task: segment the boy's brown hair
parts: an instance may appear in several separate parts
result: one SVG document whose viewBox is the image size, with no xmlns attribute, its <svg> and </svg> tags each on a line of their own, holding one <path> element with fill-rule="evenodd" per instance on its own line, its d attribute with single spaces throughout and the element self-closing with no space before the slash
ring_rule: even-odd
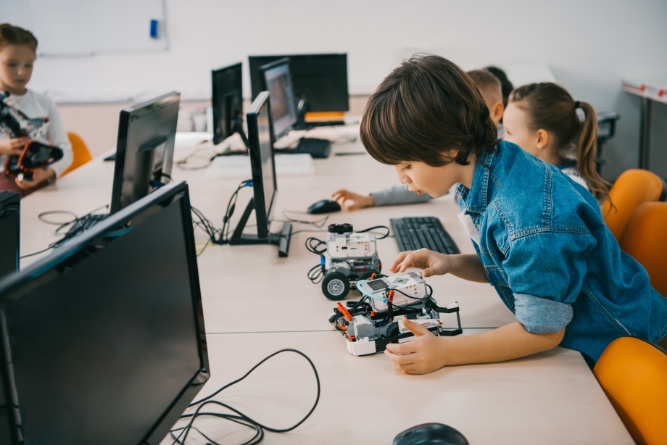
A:
<svg viewBox="0 0 667 445">
<path fill-rule="evenodd" d="M 483 97 L 487 102 L 487 106 L 491 106 L 498 102 L 503 102 L 502 89 L 500 80 L 489 71 L 485 69 L 478 69 L 478 70 L 467 71 L 468 76 L 473 80 L 479 89 Z"/>
<path fill-rule="evenodd" d="M 38 41 L 31 32 L 19 27 L 6 23 L 2 23 L 0 26 L 0 51 L 7 45 L 25 45 L 32 49 L 33 52 L 36 52 Z"/>
<path fill-rule="evenodd" d="M 360 130 L 362 143 L 373 158 L 382 163 L 392 165 L 407 161 L 419 161 L 435 167 L 445 165 L 454 161 L 462 165 L 469 165 L 468 158 L 472 152 L 478 159 L 483 150 L 493 150 L 497 142 L 497 129 L 490 117 L 489 110 L 477 87 L 470 77 L 451 61 L 438 56 L 417 54 L 404 62 L 386 77 L 369 100 L 362 118 Z M 457 156 L 447 156 L 449 150 L 458 150 Z"/>
</svg>

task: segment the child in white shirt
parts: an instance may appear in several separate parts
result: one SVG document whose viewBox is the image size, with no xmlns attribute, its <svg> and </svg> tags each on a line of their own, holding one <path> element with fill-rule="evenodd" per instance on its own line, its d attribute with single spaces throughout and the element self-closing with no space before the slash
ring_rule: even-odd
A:
<svg viewBox="0 0 667 445">
<path fill-rule="evenodd" d="M 4 174 L 0 174 L 0 189 L 11 190 L 25 195 L 48 183 L 53 182 L 71 165 L 73 158 L 71 146 L 55 103 L 47 97 L 26 88 L 32 74 L 33 66 L 36 56 L 37 40 L 31 32 L 4 22 L 0 27 L 0 90 L 9 92 L 12 103 L 30 118 L 43 117 L 49 117 L 49 125 L 47 133 L 48 140 L 42 140 L 41 142 L 58 147 L 63 151 L 63 157 L 55 163 L 47 167 L 35 171 L 32 181 L 22 180 L 9 177 Z M 11 138 L 7 135 L 0 133 L 0 162 L 3 167 L 8 156 L 20 154 L 28 138 Z"/>
</svg>

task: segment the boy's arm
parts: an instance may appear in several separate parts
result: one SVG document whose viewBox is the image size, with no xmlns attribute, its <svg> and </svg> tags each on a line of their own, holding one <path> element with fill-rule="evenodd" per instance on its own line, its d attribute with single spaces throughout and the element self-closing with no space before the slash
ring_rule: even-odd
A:
<svg viewBox="0 0 667 445">
<path fill-rule="evenodd" d="M 424 194 L 420 195 L 414 192 L 408 191 L 408 184 L 403 184 L 394 186 L 384 190 L 372 193 L 373 203 L 374 206 L 384 206 L 408 204 L 422 203 L 431 200 L 431 196 Z"/>
<path fill-rule="evenodd" d="M 558 332 L 547 334 L 533 334 L 527 331 L 520 322 L 514 322 L 496 329 L 475 335 L 450 337 L 437 337 L 423 327 L 413 322 L 405 320 L 404 325 L 413 332 L 416 338 L 410 342 L 399 344 L 388 344 L 385 354 L 396 368 L 410 374 L 425 374 L 447 366 L 480 363 L 500 362 L 530 355 L 552 349 L 560 344 L 565 333 L 565 327 Z"/>
</svg>

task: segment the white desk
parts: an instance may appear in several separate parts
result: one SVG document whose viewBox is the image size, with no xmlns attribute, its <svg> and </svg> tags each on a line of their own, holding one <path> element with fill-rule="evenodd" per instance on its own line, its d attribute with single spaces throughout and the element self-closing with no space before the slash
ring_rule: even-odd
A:
<svg viewBox="0 0 667 445">
<path fill-rule="evenodd" d="M 347 354 L 343 337 L 331 328 L 326 320 L 334 304 L 322 295 L 320 287 L 307 280 L 306 271 L 319 260 L 302 246 L 309 233 L 294 234 L 288 259 L 278 258 L 276 246 L 209 246 L 198 260 L 212 377 L 201 393 L 207 394 L 242 374 L 269 353 L 288 347 L 300 349 L 312 358 L 322 376 L 322 400 L 310 420 L 287 436 L 268 433 L 264 443 L 315 444 L 389 444 L 396 433 L 416 424 L 433 421 L 449 424 L 463 432 L 473 444 L 498 443 L 554 444 L 578 443 L 631 444 L 632 440 L 581 357 L 577 352 L 559 348 L 533 357 L 500 364 L 447 368 L 425 376 L 400 376 L 382 355 L 358 358 Z M 256 375 L 225 393 L 223 399 L 253 417 L 272 426 L 287 426 L 307 412 L 314 397 L 314 383 L 308 365 L 298 356 L 284 356 L 257 371 Z M 69 210 L 81 215 L 110 201 L 113 165 L 98 158 L 47 188 L 22 200 L 22 254 L 38 251 L 57 238 L 52 227 L 37 220 L 38 213 L 48 210 Z M 282 210 L 304 210 L 309 204 L 326 197 L 339 186 L 366 193 L 396 184 L 394 168 L 378 164 L 368 156 L 333 156 L 326 160 L 316 160 L 317 174 L 309 177 L 278 178 L 279 193 L 275 217 L 280 220 Z M 489 285 L 470 283 L 451 277 L 428 278 L 440 304 L 460 303 L 462 325 L 467 328 L 489 328 L 515 320 Z M 359 212 L 332 214 L 330 222 L 349 222 L 359 228 L 388 223 L 391 216 L 437 215 L 464 253 L 474 251 L 456 217 L 458 209 L 450 196 L 421 205 L 367 209 Z M 192 203 L 219 227 L 227 201 L 239 182 L 235 180 L 203 180 L 204 172 L 173 169 L 174 180 L 188 180 Z M 217 439 L 237 443 L 249 432 L 223 421 L 202 420 L 202 426 Z M 388 265 L 399 250 L 392 238 L 378 241 L 379 256 Z M 233 228 L 250 196 L 250 190 L 242 192 L 232 224 Z M 334 152 L 363 150 L 358 142 L 334 146 Z M 178 147 L 175 160 L 185 156 L 193 147 Z M 196 231 L 201 246 L 206 235 Z M 38 257 L 23 260 L 23 266 Z M 480 330 L 466 329 L 466 335 Z M 297 224 L 295 230 L 309 228 Z"/>
<path fill-rule="evenodd" d="M 306 353 L 317 367 L 321 382 L 321 396 L 319 404 L 309 419 L 294 431 L 284 434 L 266 433 L 265 444 L 390 445 L 395 435 L 408 428 L 422 423 L 441 422 L 462 431 L 471 444 L 549 445 L 576 444 L 633 444 L 632 440 L 578 352 L 559 348 L 527 358 L 493 365 L 473 365 L 445 368 L 424 376 L 409 376 L 398 373 L 383 354 L 355 358 L 347 353 L 343 338 L 336 332 L 302 332 L 298 333 L 217 334 L 208 336 L 212 377 L 201 392 L 202 397 L 242 375 L 260 360 L 279 349 L 294 348 Z M 284 428 L 293 425 L 306 414 L 315 400 L 316 384 L 311 368 L 303 358 L 293 353 L 285 353 L 270 359 L 245 380 L 215 397 L 268 426 Z M 205 432 L 230 444 L 240 443 L 250 438 L 250 430 L 225 421 L 201 418 L 198 424 Z M 197 436 L 193 432 L 193 444 L 205 444 Z M 468 330 L 463 334 L 471 334 L 476 330 Z"/>
</svg>

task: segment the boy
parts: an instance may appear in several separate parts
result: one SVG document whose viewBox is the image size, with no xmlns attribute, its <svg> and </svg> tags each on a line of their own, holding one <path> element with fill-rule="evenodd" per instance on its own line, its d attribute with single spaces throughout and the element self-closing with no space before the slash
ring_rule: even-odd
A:
<svg viewBox="0 0 667 445">
<path fill-rule="evenodd" d="M 406 61 L 386 78 L 370 98 L 361 123 L 361 139 L 369 154 L 380 162 L 394 166 L 401 182 L 414 192 L 440 197 L 456 184 L 464 223 L 477 253 L 470 255 L 445 255 L 425 250 L 400 253 L 388 269 L 395 273 L 412 266 L 422 268 L 424 276 L 449 273 L 471 281 L 488 282 L 493 285 L 506 306 L 515 313 L 517 321 L 481 334 L 457 337 L 437 337 L 408 319 L 402 323 L 417 336 L 412 342 L 388 345 L 385 354 L 396 368 L 410 374 L 424 374 L 451 365 L 505 361 L 552 349 L 559 345 L 580 351 L 590 364 L 594 363 L 609 343 L 618 337 L 631 335 L 658 344 L 667 345 L 667 301 L 650 286 L 648 275 L 641 265 L 620 250 L 617 242 L 604 223 L 598 204 L 592 195 L 571 181 L 553 165 L 542 162 L 512 143 L 497 140 L 497 132 L 486 105 L 474 83 L 454 63 L 437 56 L 420 56 Z"/>
<path fill-rule="evenodd" d="M 11 100 L 24 113 L 31 118 L 48 116 L 49 120 L 48 135 L 51 144 L 63 150 L 63 156 L 59 161 L 44 169 L 34 171 L 33 181 L 19 181 L 0 173 L 0 188 L 19 192 L 24 196 L 45 184 L 54 181 L 71 165 L 73 157 L 71 146 L 55 104 L 47 97 L 26 88 L 32 74 L 33 66 L 36 56 L 37 40 L 31 32 L 4 22 L 0 27 L 0 90 L 7 91 L 11 94 Z M 18 138 L 12 139 L 0 133 L 0 162 L 4 165 L 7 156 L 20 154 L 28 138 Z M 49 141 L 40 141 L 45 143 Z"/>
<path fill-rule="evenodd" d="M 410 204 L 426 202 L 433 198 L 425 194 L 421 195 L 410 192 L 406 185 L 400 185 L 372 193 L 366 196 L 344 189 L 336 190 L 331 197 L 349 210 L 358 210 L 366 207 Z M 503 137 L 503 128 L 501 122 L 504 110 L 501 81 L 486 69 L 467 71 L 468 76 L 472 79 L 478 88 L 488 108 L 492 120 L 498 129 L 498 137 Z"/>
</svg>

